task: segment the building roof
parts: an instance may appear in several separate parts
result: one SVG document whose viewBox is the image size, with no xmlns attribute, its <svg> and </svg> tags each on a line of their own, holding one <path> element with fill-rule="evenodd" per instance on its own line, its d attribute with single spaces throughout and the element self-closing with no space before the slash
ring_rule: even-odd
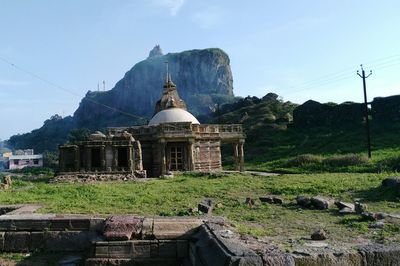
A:
<svg viewBox="0 0 400 266">
<path fill-rule="evenodd" d="M 153 117 L 149 122 L 149 126 L 157 125 L 163 123 L 185 122 L 190 122 L 193 124 L 200 124 L 199 122 L 192 114 L 185 110 L 180 108 L 169 108 L 159 112 L 155 115 Z"/>
<path fill-rule="evenodd" d="M 13 155 L 9 157 L 9 160 L 20 159 L 18 160 L 23 160 L 38 159 L 42 159 L 43 157 L 43 155 L 41 154 L 38 154 L 34 155 Z"/>
</svg>

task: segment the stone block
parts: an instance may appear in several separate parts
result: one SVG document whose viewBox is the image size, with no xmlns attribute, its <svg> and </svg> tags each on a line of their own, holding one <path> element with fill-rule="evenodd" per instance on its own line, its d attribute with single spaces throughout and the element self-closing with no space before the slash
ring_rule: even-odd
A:
<svg viewBox="0 0 400 266">
<path fill-rule="evenodd" d="M 91 231 L 102 232 L 104 229 L 104 223 L 105 219 L 101 218 L 91 218 L 90 221 L 89 230 Z"/>
<path fill-rule="evenodd" d="M 106 258 L 110 255 L 107 254 L 109 254 L 108 250 L 109 246 L 107 245 L 100 245 L 97 243 L 96 243 L 94 251 L 94 256 L 97 258 Z"/>
<path fill-rule="evenodd" d="M 126 241 L 131 239 L 131 237 L 136 237 L 140 234 L 142 226 L 142 219 L 134 216 L 124 215 L 119 216 L 112 216 L 108 218 L 105 222 L 104 230 L 103 235 L 107 240 L 116 241 Z"/>
<path fill-rule="evenodd" d="M 180 258 L 186 258 L 189 254 L 189 241 L 185 240 L 177 240 L 177 257 Z"/>
<path fill-rule="evenodd" d="M 145 218 L 142 223 L 141 238 L 144 239 L 150 239 L 154 238 L 153 231 L 153 225 L 154 219 L 152 218 Z"/>
<path fill-rule="evenodd" d="M 158 245 L 159 253 L 159 257 L 162 258 L 176 258 L 177 256 L 177 245 L 176 240 L 160 240 Z"/>
<path fill-rule="evenodd" d="M 133 258 L 150 258 L 151 256 L 151 246 L 153 241 L 149 240 L 151 241 L 133 241 L 133 255 L 132 253 Z"/>
<path fill-rule="evenodd" d="M 5 232 L 0 232 L 0 251 L 3 251 L 4 249 L 5 236 Z"/>
<path fill-rule="evenodd" d="M 15 231 L 16 229 L 14 225 L 13 220 L 0 220 L 0 230 L 3 231 Z"/>
<path fill-rule="evenodd" d="M 199 227 L 203 222 L 199 219 L 163 219 L 154 219 L 153 232 L 154 237 L 159 240 L 167 239 L 190 239 L 193 233 L 195 233 Z"/>
<path fill-rule="evenodd" d="M 85 251 L 90 247 L 92 240 L 96 239 L 97 235 L 95 233 L 87 231 L 48 231 L 45 235 L 45 245 L 47 250 L 52 251 Z"/>
<path fill-rule="evenodd" d="M 43 231 L 48 229 L 50 225 L 50 222 L 46 219 L 23 219 L 19 220 L 14 220 L 13 222 L 14 230 L 19 231 Z"/>
<path fill-rule="evenodd" d="M 133 253 L 133 243 L 129 241 L 115 241 L 111 242 L 108 242 L 108 257 L 111 258 L 131 258 Z"/>
<path fill-rule="evenodd" d="M 43 250 L 45 246 L 44 234 L 46 233 L 42 232 L 31 232 L 30 249 L 30 250 L 35 251 L 39 250 Z"/>
<path fill-rule="evenodd" d="M 11 251 L 20 252 L 29 251 L 30 245 L 30 232 L 7 232 L 5 233 L 4 242 L 4 251 Z"/>
</svg>

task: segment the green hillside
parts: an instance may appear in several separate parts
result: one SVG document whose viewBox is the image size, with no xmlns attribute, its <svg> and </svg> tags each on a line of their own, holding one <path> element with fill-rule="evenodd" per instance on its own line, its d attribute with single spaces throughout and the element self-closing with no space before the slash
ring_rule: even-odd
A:
<svg viewBox="0 0 400 266">
<path fill-rule="evenodd" d="M 306 103 L 300 106 L 280 100 L 275 94 L 268 94 L 261 99 L 254 97 L 245 98 L 234 104 L 223 106 L 215 114 L 213 121 L 221 123 L 243 123 L 247 138 L 245 147 L 246 165 L 248 170 L 256 170 L 286 172 L 338 172 L 342 171 L 365 172 L 400 171 L 400 122 L 382 119 L 375 109 L 371 109 L 371 127 L 372 159 L 368 160 L 367 156 L 366 133 L 365 122 L 361 114 L 355 110 L 363 106 L 356 103 L 347 103 L 336 105 L 331 103 L 323 105 L 318 103 L 318 111 L 298 112 L 310 104 L 315 105 L 316 102 Z M 229 156 L 230 152 L 226 146 L 225 151 L 228 157 L 224 164 L 230 166 Z M 302 124 L 295 122 L 300 120 Z M 349 108 L 353 112 L 348 112 Z"/>
</svg>

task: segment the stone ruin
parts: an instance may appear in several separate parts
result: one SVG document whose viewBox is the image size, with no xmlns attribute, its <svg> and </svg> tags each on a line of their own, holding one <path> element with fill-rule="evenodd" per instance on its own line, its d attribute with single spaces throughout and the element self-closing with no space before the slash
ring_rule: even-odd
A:
<svg viewBox="0 0 400 266">
<path fill-rule="evenodd" d="M 283 251 L 269 243 L 247 236 L 240 236 L 223 218 L 211 217 L 186 218 L 182 217 L 144 217 L 132 215 L 112 216 L 105 218 L 96 216 L 43 214 L 33 213 L 41 206 L 33 205 L 20 205 L 18 206 L 0 206 L 0 210 L 7 210 L 0 217 L 0 252 L 58 252 L 67 253 L 74 258 L 74 263 L 70 262 L 62 265 L 156 265 L 211 266 L 224 265 L 231 266 L 236 265 L 275 266 L 314 265 L 346 265 L 363 266 L 400 265 L 400 250 L 399 246 L 369 245 L 356 247 L 352 249 L 339 249 L 311 247 L 291 252 Z"/>
</svg>

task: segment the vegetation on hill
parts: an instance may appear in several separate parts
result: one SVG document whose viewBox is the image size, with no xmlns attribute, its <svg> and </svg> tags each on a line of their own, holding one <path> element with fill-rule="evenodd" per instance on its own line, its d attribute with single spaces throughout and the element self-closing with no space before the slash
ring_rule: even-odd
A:
<svg viewBox="0 0 400 266">
<path fill-rule="evenodd" d="M 395 114 L 399 110 L 386 111 L 385 98 L 378 98 L 380 108 L 371 108 L 371 128 L 372 160 L 366 159 L 366 134 L 365 123 L 361 111 L 362 107 L 359 103 L 327 104 L 321 104 L 313 101 L 309 101 L 300 106 L 280 100 L 276 94 L 268 94 L 262 98 L 248 97 L 233 104 L 227 104 L 214 113 L 213 121 L 224 123 L 242 123 L 246 132 L 247 137 L 245 147 L 246 167 L 250 170 L 274 171 L 292 173 L 317 172 L 367 172 L 400 171 L 400 139 L 397 134 L 400 130 L 400 125 Z M 223 157 L 228 158 L 224 163 L 229 167 L 232 163 L 229 156 L 232 152 L 228 146 Z M 392 106 L 395 97 L 397 97 L 400 106 L 400 97 L 392 96 L 387 99 Z"/>
</svg>

